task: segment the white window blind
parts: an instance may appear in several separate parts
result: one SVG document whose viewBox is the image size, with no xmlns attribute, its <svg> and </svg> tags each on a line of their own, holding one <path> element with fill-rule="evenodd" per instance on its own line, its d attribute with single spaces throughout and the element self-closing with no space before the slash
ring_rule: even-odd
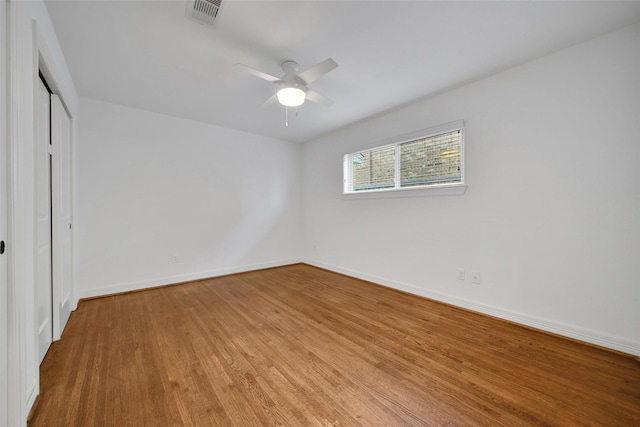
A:
<svg viewBox="0 0 640 427">
<path fill-rule="evenodd" d="M 414 132 L 409 139 L 397 138 L 402 140 L 395 143 L 351 153 L 344 156 L 344 193 L 380 191 L 459 184 L 463 184 L 463 139 L 464 129 L 461 121 L 448 125 L 440 126 L 436 129 L 422 131 L 424 136 Z"/>
</svg>

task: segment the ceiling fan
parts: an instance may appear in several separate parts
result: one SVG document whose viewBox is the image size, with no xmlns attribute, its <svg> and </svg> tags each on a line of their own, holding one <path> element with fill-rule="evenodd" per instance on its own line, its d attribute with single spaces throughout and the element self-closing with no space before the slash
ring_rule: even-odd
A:
<svg viewBox="0 0 640 427">
<path fill-rule="evenodd" d="M 299 65 L 295 62 L 290 60 L 284 61 L 281 65 L 284 75 L 279 78 L 255 69 L 243 64 L 236 64 L 248 72 L 257 77 L 277 85 L 277 91 L 269 98 L 264 102 L 263 106 L 267 106 L 277 101 L 286 107 L 296 107 L 303 104 L 307 100 L 327 106 L 331 106 L 333 101 L 308 87 L 308 85 L 314 82 L 324 75 L 339 66 L 333 59 L 329 58 L 304 71 L 299 72 Z"/>
</svg>

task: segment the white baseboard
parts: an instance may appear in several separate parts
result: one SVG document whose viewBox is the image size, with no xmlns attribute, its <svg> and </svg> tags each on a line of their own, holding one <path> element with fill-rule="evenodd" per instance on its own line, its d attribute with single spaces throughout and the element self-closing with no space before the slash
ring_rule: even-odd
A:
<svg viewBox="0 0 640 427">
<path fill-rule="evenodd" d="M 112 285 L 93 289 L 79 290 L 79 299 L 96 297 L 156 287 L 197 280 L 205 279 L 262 269 L 294 264 L 302 262 L 302 260 L 297 258 L 277 261 L 253 264 L 222 268 L 218 269 L 180 275 L 161 277 L 140 281 Z"/>
<path fill-rule="evenodd" d="M 467 309 L 538 329 L 633 355 L 640 356 L 640 342 L 626 339 L 597 331 L 591 330 L 506 309 L 472 301 L 443 293 L 416 287 L 411 285 L 329 264 L 312 260 L 306 259 L 301 262 L 314 266 L 368 281 L 406 292 Z"/>
</svg>

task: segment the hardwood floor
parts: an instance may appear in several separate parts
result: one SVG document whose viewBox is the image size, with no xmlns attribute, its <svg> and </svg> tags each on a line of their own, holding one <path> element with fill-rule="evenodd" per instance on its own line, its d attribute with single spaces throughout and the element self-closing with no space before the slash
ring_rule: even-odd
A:
<svg viewBox="0 0 640 427">
<path fill-rule="evenodd" d="M 62 340 L 53 344 L 41 367 L 41 397 L 29 426 L 251 426 L 274 425 L 305 426 L 433 426 L 454 425 L 475 426 L 575 425 L 640 426 L 640 364 L 632 358 L 527 329 L 515 325 L 301 264 L 81 302 L 69 321 Z"/>
</svg>

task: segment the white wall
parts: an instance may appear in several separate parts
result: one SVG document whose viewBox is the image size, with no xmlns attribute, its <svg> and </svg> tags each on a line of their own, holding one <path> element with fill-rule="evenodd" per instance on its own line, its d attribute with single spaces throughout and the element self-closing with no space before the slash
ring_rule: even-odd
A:
<svg viewBox="0 0 640 427">
<path fill-rule="evenodd" d="M 9 210 L 8 269 L 8 382 L 7 425 L 24 425 L 29 411 L 39 391 L 39 378 L 37 348 L 37 325 L 35 277 L 36 273 L 35 240 L 35 155 L 34 151 L 36 87 L 39 67 L 43 67 L 55 92 L 61 95 L 72 117 L 76 114 L 77 95 L 68 69 L 44 3 L 40 1 L 8 2 L 7 16 L 10 22 L 8 66 L 9 70 L 8 138 L 10 170 Z"/>
<path fill-rule="evenodd" d="M 75 159 L 77 167 L 76 184 L 77 206 L 75 226 L 76 240 L 76 283 L 81 297 L 104 294 L 284 264 L 298 261 L 300 236 L 300 165 L 301 147 L 295 144 L 237 131 L 93 100 L 81 98 L 80 140 Z"/>
<path fill-rule="evenodd" d="M 640 25 L 635 25 L 359 124 L 306 144 L 303 151 L 303 201 L 304 255 L 311 263 L 418 294 L 639 355 L 640 349 L 640 147 Z M 462 196 L 353 200 L 342 199 L 342 155 L 385 138 L 460 119 L 465 119 L 467 193 Z M 481 271 L 481 285 L 470 282 L 470 270 Z M 456 280 L 456 268 L 467 269 L 467 281 Z"/>
</svg>

